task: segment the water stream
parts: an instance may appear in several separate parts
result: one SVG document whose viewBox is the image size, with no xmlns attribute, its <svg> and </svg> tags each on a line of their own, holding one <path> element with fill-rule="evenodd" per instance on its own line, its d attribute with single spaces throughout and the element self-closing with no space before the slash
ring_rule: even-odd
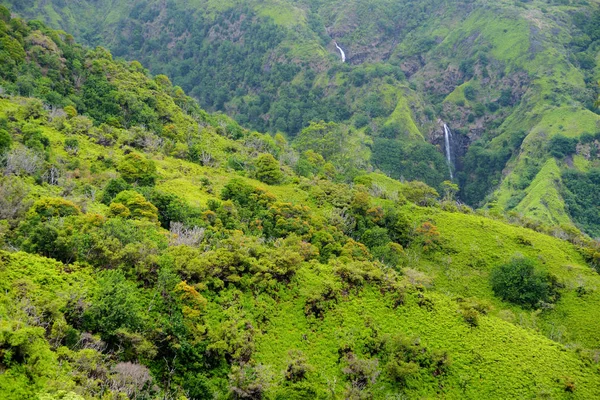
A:
<svg viewBox="0 0 600 400">
<path fill-rule="evenodd" d="M 346 58 L 345 52 L 343 50 L 337 43 L 337 42 L 334 41 L 334 43 L 336 47 L 339 51 L 341 56 L 342 62 L 345 62 Z"/>
<path fill-rule="evenodd" d="M 454 164 L 452 160 L 451 144 L 452 134 L 452 133 L 448 126 L 444 123 L 443 127 L 444 127 L 445 149 L 448 166 L 451 180 L 453 180 L 453 176 Z"/>
</svg>

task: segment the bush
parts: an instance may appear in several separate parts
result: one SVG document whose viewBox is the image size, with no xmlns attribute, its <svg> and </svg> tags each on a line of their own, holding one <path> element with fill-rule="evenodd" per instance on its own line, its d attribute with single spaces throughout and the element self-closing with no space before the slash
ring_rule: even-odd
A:
<svg viewBox="0 0 600 400">
<path fill-rule="evenodd" d="M 475 89 L 471 86 L 466 86 L 464 89 L 464 95 L 467 100 L 472 101 L 476 99 L 476 93 Z"/>
<path fill-rule="evenodd" d="M 60 198 L 53 198 L 47 197 L 37 200 L 28 212 L 30 217 L 38 217 L 43 221 L 56 217 L 64 217 L 77 215 L 81 214 L 79 207 L 70 201 Z"/>
<path fill-rule="evenodd" d="M 64 144 L 64 150 L 68 152 L 75 155 L 78 153 L 79 149 L 79 143 L 77 139 L 75 138 L 66 138 Z"/>
<path fill-rule="evenodd" d="M 6 130 L 2 129 L 0 129 L 0 155 L 4 153 L 10 149 L 12 143 L 12 139 L 10 135 Z"/>
<path fill-rule="evenodd" d="M 445 351 L 433 350 L 422 344 L 418 338 L 410 338 L 399 335 L 388 339 L 386 346 L 388 357 L 388 361 L 385 366 L 385 371 L 392 380 L 401 387 L 409 386 L 409 382 L 413 379 L 424 373 L 434 377 L 439 377 L 447 374 L 451 365 L 451 361 L 448 355 Z"/>
<path fill-rule="evenodd" d="M 101 333 L 103 338 L 110 341 L 115 339 L 114 333 L 120 328 L 124 328 L 134 332 L 142 326 L 142 315 L 141 296 L 134 284 L 126 280 L 125 276 L 121 271 L 113 270 L 109 270 L 100 272 L 97 290 L 93 297 L 94 301 L 92 306 L 87 310 L 84 316 L 85 327 Z"/>
<path fill-rule="evenodd" d="M 496 295 L 504 300 L 529 308 L 533 308 L 537 307 L 542 303 L 550 303 L 556 301 L 557 297 L 556 289 L 558 285 L 555 278 L 546 273 L 536 271 L 534 263 L 531 259 L 520 256 L 517 256 L 507 263 L 495 268 L 492 272 L 490 278 L 493 291 Z"/>
<path fill-rule="evenodd" d="M 311 366 L 309 365 L 305 356 L 301 351 L 297 350 L 288 352 L 289 358 L 288 365 L 285 372 L 285 378 L 287 381 L 296 382 L 300 381 L 306 378 L 306 374 L 312 370 Z"/>
<path fill-rule="evenodd" d="M 265 183 L 270 184 L 276 184 L 280 183 L 283 178 L 283 174 L 280 169 L 279 162 L 270 154 L 266 153 L 259 156 L 256 162 L 256 169 L 257 167 L 256 175 L 259 180 Z"/>
<path fill-rule="evenodd" d="M 135 183 L 144 186 L 153 186 L 156 179 L 156 164 L 151 160 L 146 159 L 143 155 L 136 153 L 130 153 L 122 160 L 118 167 L 118 170 L 124 180 L 129 183 L 133 184 Z"/>
<path fill-rule="evenodd" d="M 118 194 L 110 205 L 110 214 L 113 216 L 117 216 L 125 218 L 144 219 L 153 222 L 158 222 L 158 210 L 153 204 L 149 202 L 140 194 L 134 191 L 126 190 Z"/>
<path fill-rule="evenodd" d="M 10 225 L 15 226 L 20 218 L 24 215 L 30 204 L 26 199 L 29 193 L 29 190 L 23 182 L 17 178 L 11 177 L 2 177 L 0 180 L 0 220 L 6 220 Z"/>
<path fill-rule="evenodd" d="M 128 184 L 124 179 L 120 178 L 111 179 L 108 183 L 104 189 L 101 201 L 104 205 L 109 205 L 116 196 L 122 191 L 131 189 L 131 185 Z"/>
</svg>

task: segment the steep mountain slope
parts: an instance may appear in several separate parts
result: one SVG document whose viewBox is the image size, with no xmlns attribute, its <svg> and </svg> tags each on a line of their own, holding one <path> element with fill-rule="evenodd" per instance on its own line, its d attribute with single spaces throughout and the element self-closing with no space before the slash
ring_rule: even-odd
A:
<svg viewBox="0 0 600 400">
<path fill-rule="evenodd" d="M 274 137 L 246 130 L 224 115 L 207 113 L 165 76 L 150 76 L 138 62 L 115 61 L 105 48 L 89 50 L 75 44 L 69 35 L 13 17 L 0 7 L 1 78 L 0 124 L 0 397 L 8 399 L 203 398 L 376 398 L 595 398 L 600 396 L 597 320 L 600 316 L 600 247 L 574 230 L 548 229 L 527 221 L 511 224 L 496 215 L 496 220 L 453 202 L 456 187 L 446 181 L 443 201 L 433 189 L 419 182 L 400 182 L 380 174 L 357 170 L 352 186 L 343 182 L 347 177 L 313 150 L 299 152 L 280 135 Z M 334 124 L 316 123 L 301 132 L 295 145 L 323 149 L 322 138 L 346 147 L 348 132 Z M 518 271 L 523 280 L 507 273 L 507 266 Z M 331 157 L 338 163 L 344 162 L 339 151 Z"/>
<path fill-rule="evenodd" d="M 311 122 L 322 119 L 355 126 L 351 135 L 368 135 L 367 148 L 358 164 L 369 163 L 395 178 L 420 179 L 438 188 L 450 176 L 442 159 L 445 152 L 443 122 L 454 132 L 450 145 L 461 199 L 471 205 L 510 210 L 549 225 L 576 225 L 594 236 L 599 233 L 597 221 L 580 210 L 600 205 L 596 200 L 581 205 L 568 199 L 580 197 L 569 188 L 583 183 L 564 184 L 563 176 L 573 179 L 572 168 L 585 175 L 595 164 L 595 153 L 579 146 L 558 159 L 558 170 L 549 159 L 554 158 L 548 142 L 558 134 L 573 138 L 598 132 L 598 113 L 593 104 L 597 96 L 599 34 L 597 28 L 600 17 L 598 2 L 571 2 L 407 1 L 366 0 L 344 1 L 183 1 L 83 1 L 66 5 L 58 0 L 43 2 L 33 0 L 11 2 L 17 13 L 41 18 L 54 27 L 67 29 L 90 45 L 104 44 L 120 56 L 142 60 L 155 73 L 166 73 L 208 109 L 225 111 L 242 123 L 259 130 L 283 131 L 292 137 Z M 335 42 L 344 49 L 348 61 L 342 65 Z M 438 146 L 437 153 L 421 139 Z M 581 162 L 570 161 L 574 154 Z"/>
</svg>

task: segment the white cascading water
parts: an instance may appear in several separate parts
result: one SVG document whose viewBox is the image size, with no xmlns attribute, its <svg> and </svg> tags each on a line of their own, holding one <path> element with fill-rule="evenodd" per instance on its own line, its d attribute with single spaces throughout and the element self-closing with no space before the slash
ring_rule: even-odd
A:
<svg viewBox="0 0 600 400">
<path fill-rule="evenodd" d="M 342 62 L 345 62 L 346 58 L 345 53 L 341 47 L 334 41 L 334 43 L 336 47 L 339 51 L 341 55 Z"/>
<path fill-rule="evenodd" d="M 452 161 L 450 143 L 452 136 L 452 134 L 450 130 L 447 125 L 448 124 L 444 124 L 445 147 L 446 152 L 446 156 L 449 169 L 450 175 L 451 180 L 453 180 L 453 165 Z"/>
</svg>

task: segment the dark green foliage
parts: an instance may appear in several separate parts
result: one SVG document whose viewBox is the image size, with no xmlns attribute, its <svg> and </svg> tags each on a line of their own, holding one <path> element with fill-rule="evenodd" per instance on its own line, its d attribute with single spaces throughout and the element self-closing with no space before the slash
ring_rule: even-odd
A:
<svg viewBox="0 0 600 400">
<path fill-rule="evenodd" d="M 158 218 L 161 226 L 166 229 L 170 229 L 171 223 L 176 222 L 184 223 L 194 218 L 198 218 L 200 213 L 199 210 L 196 210 L 191 207 L 183 200 L 174 194 L 156 190 L 142 190 L 142 192 L 148 199 L 158 210 Z"/>
<path fill-rule="evenodd" d="M 372 160 L 373 164 L 392 177 L 398 179 L 403 178 L 407 180 L 421 180 L 431 186 L 436 187 L 441 187 L 441 183 L 448 178 L 448 167 L 443 155 L 436 150 L 431 144 L 424 142 L 405 142 L 397 140 L 385 139 L 375 139 L 373 149 Z"/>
<path fill-rule="evenodd" d="M 116 195 L 125 190 L 129 190 L 133 187 L 124 180 L 125 179 L 118 177 L 120 178 L 111 179 L 104 188 L 103 193 L 101 198 L 101 202 L 106 205 L 110 204 Z"/>
<path fill-rule="evenodd" d="M 513 258 L 510 262 L 501 265 L 492 270 L 490 277 L 490 282 L 493 290 L 496 295 L 504 300 L 520 305 L 526 308 L 537 308 L 543 303 L 551 303 L 556 301 L 558 295 L 557 288 L 559 286 L 555 278 L 547 274 L 536 271 L 534 262 L 528 258 L 519 256 Z"/>
<path fill-rule="evenodd" d="M 119 121 L 121 112 L 119 105 L 116 101 L 118 90 L 116 86 L 109 83 L 104 74 L 99 74 L 88 77 L 82 89 L 82 100 L 83 106 L 81 111 L 89 116 L 99 123 L 110 121 Z"/>
<path fill-rule="evenodd" d="M 600 237 L 600 213 L 597 211 L 600 206 L 600 192 L 598 188 L 600 184 L 600 169 L 596 168 L 592 168 L 587 173 L 577 171 L 573 169 L 567 169 L 562 172 L 562 179 L 564 186 L 563 195 L 567 209 L 571 217 L 581 228 L 594 237 Z"/>
<path fill-rule="evenodd" d="M 464 89 L 464 95 L 467 100 L 472 101 L 476 99 L 476 93 L 475 89 L 471 86 L 466 86 Z"/>
<path fill-rule="evenodd" d="M 134 285 L 126 279 L 122 272 L 109 270 L 101 273 L 98 278 L 99 283 L 97 292 L 93 296 L 94 301 L 93 306 L 88 309 L 84 316 L 84 326 L 88 329 L 100 332 L 105 340 L 112 344 L 115 344 L 117 330 L 121 328 L 134 332 L 140 329 L 143 323 L 142 310 L 138 291 Z"/>
<path fill-rule="evenodd" d="M 506 89 L 501 92 L 500 98 L 499 96 L 498 101 L 500 105 L 505 107 L 513 104 L 512 93 L 511 89 Z"/>
<path fill-rule="evenodd" d="M 391 123 L 383 126 L 379 131 L 379 135 L 384 138 L 390 139 L 394 139 L 401 135 L 402 129 L 401 125 L 398 123 Z"/>
<path fill-rule="evenodd" d="M 37 151 L 42 152 L 50 145 L 49 139 L 44 135 L 39 127 L 32 124 L 28 124 L 23 127 L 22 132 L 23 136 L 22 139 L 25 145 L 30 148 Z"/>
<path fill-rule="evenodd" d="M 549 146 L 549 151 L 551 155 L 558 158 L 562 158 L 568 155 L 575 153 L 576 147 L 578 143 L 578 138 L 570 138 L 559 134 L 554 136 L 550 139 Z"/>
<path fill-rule="evenodd" d="M 66 138 L 65 141 L 64 145 L 64 149 L 69 152 L 75 154 L 78 152 L 79 148 L 79 141 L 75 138 Z"/>
<path fill-rule="evenodd" d="M 461 190 L 459 196 L 464 201 L 468 204 L 476 205 L 483 200 L 488 191 L 499 184 L 502 177 L 502 171 L 506 164 L 513 154 L 520 146 L 526 135 L 522 130 L 511 134 L 510 138 L 504 141 L 500 147 L 485 147 L 482 142 L 475 142 L 469 148 L 463 160 L 463 166 L 462 170 L 458 175 Z"/>
</svg>

